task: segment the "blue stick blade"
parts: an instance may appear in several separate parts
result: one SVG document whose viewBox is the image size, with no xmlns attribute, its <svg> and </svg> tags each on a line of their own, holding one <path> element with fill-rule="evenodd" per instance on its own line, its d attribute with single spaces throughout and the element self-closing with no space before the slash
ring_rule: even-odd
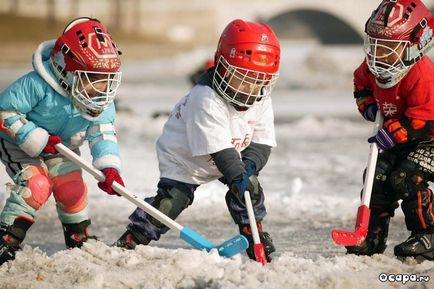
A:
<svg viewBox="0 0 434 289">
<path fill-rule="evenodd" d="M 241 235 L 237 235 L 224 242 L 217 247 L 220 256 L 231 257 L 244 251 L 248 248 L 249 244 L 248 240 L 243 236 Z"/>
<path fill-rule="evenodd" d="M 195 248 L 201 250 L 205 249 L 205 250 L 209 251 L 214 248 L 216 248 L 216 246 L 205 238 L 191 229 L 187 227 L 183 227 L 183 228 L 180 232 L 180 238 L 182 239 L 191 245 Z"/>
</svg>

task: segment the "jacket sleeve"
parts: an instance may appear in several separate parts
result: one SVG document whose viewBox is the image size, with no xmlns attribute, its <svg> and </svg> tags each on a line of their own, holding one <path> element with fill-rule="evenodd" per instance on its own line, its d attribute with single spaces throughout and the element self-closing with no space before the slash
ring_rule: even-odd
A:
<svg viewBox="0 0 434 289">
<path fill-rule="evenodd" d="M 224 179 L 224 183 L 230 184 L 237 178 L 246 172 L 244 165 L 242 161 L 238 152 L 233 148 L 228 148 L 211 154 L 211 155 L 217 167 L 222 174 Z"/>
<path fill-rule="evenodd" d="M 377 105 L 375 98 L 373 95 L 373 90 L 368 77 L 369 72 L 368 71 L 368 67 L 364 61 L 354 72 L 354 80 L 353 78 L 354 86 L 354 91 L 353 93 L 356 104 L 360 113 L 365 119 L 369 119 L 367 113 L 369 112 L 368 107 L 372 105 Z M 375 118 L 375 115 L 372 117 Z"/>
<path fill-rule="evenodd" d="M 18 145 L 22 150 L 32 157 L 38 156 L 45 146 L 48 140 L 48 132 L 34 123 L 26 118 L 26 114 L 31 111 L 38 104 L 45 94 L 40 78 L 33 72 L 22 77 L 16 81 L 0 93 L 0 137 Z"/>
<path fill-rule="evenodd" d="M 93 164 L 97 169 L 101 170 L 105 168 L 115 168 L 119 173 L 121 170 L 121 163 L 119 155 L 119 150 L 114 124 L 114 119 L 115 111 L 113 103 L 96 121 L 92 122 L 86 132 L 86 138 L 89 142 L 90 151 L 93 158 Z"/>
<path fill-rule="evenodd" d="M 241 152 L 242 157 L 243 161 L 247 159 L 253 161 L 254 165 L 255 163 L 256 172 L 258 172 L 264 168 L 267 162 L 271 152 L 271 146 L 251 142 L 249 146 Z"/>
</svg>

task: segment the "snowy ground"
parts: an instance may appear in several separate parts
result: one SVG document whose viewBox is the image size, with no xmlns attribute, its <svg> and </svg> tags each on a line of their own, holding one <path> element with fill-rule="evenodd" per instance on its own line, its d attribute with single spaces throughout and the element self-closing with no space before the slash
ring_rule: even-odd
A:
<svg viewBox="0 0 434 289">
<path fill-rule="evenodd" d="M 268 213 L 264 228 L 273 236 L 277 250 L 273 262 L 264 268 L 240 255 L 230 259 L 220 258 L 216 252 L 206 253 L 193 250 L 171 231 L 157 243 L 128 252 L 108 246 L 123 232 L 128 216 L 134 208 L 126 199 L 109 196 L 98 190 L 93 179 L 86 175 L 90 190 L 90 212 L 93 224 L 92 232 L 99 237 L 100 242 L 89 242 L 83 249 L 65 250 L 60 224 L 56 216 L 53 200 L 49 201 L 41 210 L 36 223 L 29 231 L 24 250 L 17 255 L 17 259 L 0 267 L 0 288 L 222 288 L 432 288 L 434 280 L 427 282 L 380 282 L 380 273 L 413 275 L 434 277 L 434 261 L 417 264 L 410 259 L 403 263 L 393 257 L 393 246 L 405 240 L 408 235 L 400 210 L 392 221 L 389 246 L 384 255 L 369 257 L 346 256 L 343 248 L 333 244 L 330 237 L 331 228 L 353 229 L 361 182 L 361 173 L 366 163 L 368 148 L 366 140 L 371 131 L 370 125 L 363 122 L 357 114 L 352 97 L 351 71 L 362 59 L 360 48 L 330 47 L 325 54 L 319 54 L 316 46 L 301 47 L 292 45 L 284 47 L 282 77 L 273 97 L 275 109 L 278 144 L 261 176 L 261 182 L 266 193 Z M 207 56 L 205 51 L 198 51 L 173 59 L 142 63 L 125 63 L 124 80 L 119 99 L 120 112 L 117 125 L 124 168 L 124 178 L 128 188 L 139 195 L 148 196 L 153 194 L 158 180 L 158 167 L 154 149 L 154 143 L 164 123 L 164 117 L 154 119 L 150 116 L 156 111 L 167 111 L 189 88 L 185 74 Z M 194 229 L 218 244 L 237 233 L 224 204 L 225 188 L 217 182 L 199 187 L 193 205 L 181 215 L 177 221 Z M 15 76 L 23 72 L 22 69 L 11 70 L 0 69 L 0 84 L 3 88 Z M 3 205 L 7 193 L 0 193 L 0 210 Z M 3 172 L 0 176 L 0 183 L 10 181 Z M 86 147 L 82 156 L 90 158 Z"/>
</svg>

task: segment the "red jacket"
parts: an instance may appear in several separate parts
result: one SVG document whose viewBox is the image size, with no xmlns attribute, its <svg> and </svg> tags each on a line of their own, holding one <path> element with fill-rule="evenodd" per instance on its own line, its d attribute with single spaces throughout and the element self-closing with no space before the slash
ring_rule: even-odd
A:
<svg viewBox="0 0 434 289">
<path fill-rule="evenodd" d="M 377 85 L 373 74 L 369 72 L 367 64 L 364 62 L 354 71 L 354 83 L 357 88 L 362 87 L 373 91 L 373 95 L 376 100 L 379 107 L 386 118 L 400 118 L 404 117 L 425 120 L 434 120 L 434 64 L 429 57 L 425 56 L 414 65 L 403 79 L 394 86 L 390 88 L 384 89 Z"/>
<path fill-rule="evenodd" d="M 365 61 L 354 71 L 354 84 L 357 90 L 371 90 L 379 108 L 385 117 L 385 120 L 392 118 L 401 119 L 405 117 L 411 119 L 426 120 L 434 120 L 434 64 L 428 56 L 425 56 L 413 66 L 404 78 L 391 88 L 382 88 L 377 85 L 374 75 L 369 70 Z M 434 137 L 434 131 L 428 136 Z"/>
</svg>

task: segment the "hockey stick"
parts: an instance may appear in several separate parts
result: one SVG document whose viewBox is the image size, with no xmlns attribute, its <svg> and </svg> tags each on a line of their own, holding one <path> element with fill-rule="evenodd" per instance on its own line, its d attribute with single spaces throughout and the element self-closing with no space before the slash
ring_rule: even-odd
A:
<svg viewBox="0 0 434 289">
<path fill-rule="evenodd" d="M 217 246 L 212 243 L 198 233 L 187 227 L 182 226 L 146 202 L 142 200 L 137 196 L 116 182 L 114 182 L 112 187 L 115 191 L 138 207 L 142 209 L 151 216 L 159 221 L 171 229 L 179 232 L 181 240 L 182 239 L 197 249 L 209 251 L 216 248 L 220 256 L 231 257 L 247 249 L 248 247 L 248 241 L 243 235 L 237 235 Z M 103 173 L 95 168 L 61 143 L 56 145 L 56 149 L 63 155 L 71 161 L 79 166 L 91 174 L 99 181 L 104 181 L 105 177 Z"/>
<path fill-rule="evenodd" d="M 346 246 L 358 246 L 365 240 L 367 235 L 370 216 L 370 210 L 369 208 L 376 165 L 378 154 L 378 149 L 377 144 L 374 142 L 370 144 L 370 151 L 368 159 L 367 168 L 361 200 L 361 204 L 358 208 L 355 228 L 355 232 L 334 229 L 332 232 L 332 238 L 336 244 Z M 383 124 L 383 117 L 380 111 L 377 111 L 375 124 L 374 125 L 373 135 L 375 135 Z"/>
<path fill-rule="evenodd" d="M 254 247 L 253 248 L 256 261 L 262 263 L 263 266 L 267 263 L 267 259 L 265 253 L 263 245 L 260 240 L 258 229 L 255 217 L 251 200 L 249 191 L 246 190 L 244 194 L 245 201 L 251 230 L 254 243 Z"/>
</svg>

